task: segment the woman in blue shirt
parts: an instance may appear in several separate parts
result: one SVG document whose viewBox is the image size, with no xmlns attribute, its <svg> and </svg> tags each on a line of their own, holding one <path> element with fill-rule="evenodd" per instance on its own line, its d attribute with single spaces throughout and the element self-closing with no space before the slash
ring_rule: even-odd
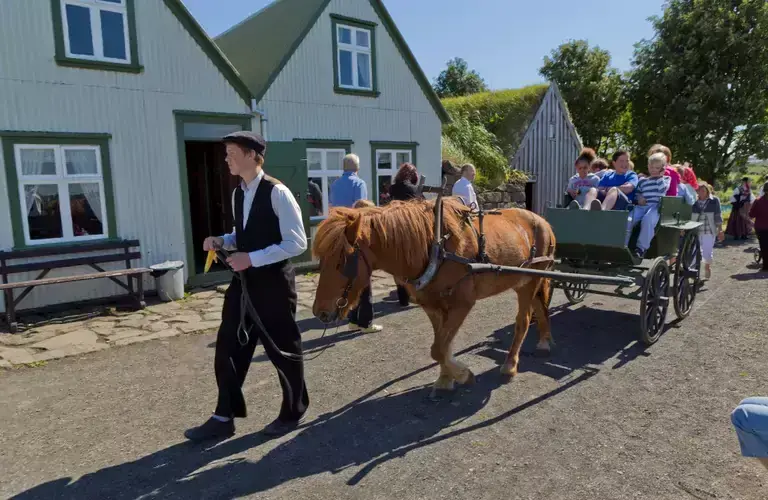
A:
<svg viewBox="0 0 768 500">
<path fill-rule="evenodd" d="M 630 157 L 628 152 L 620 150 L 615 152 L 612 158 L 613 169 L 604 174 L 598 186 L 598 200 L 595 200 L 591 203 L 590 210 L 626 210 L 629 205 L 633 203 L 634 199 L 634 192 L 638 182 L 637 174 L 629 168 Z"/>
</svg>

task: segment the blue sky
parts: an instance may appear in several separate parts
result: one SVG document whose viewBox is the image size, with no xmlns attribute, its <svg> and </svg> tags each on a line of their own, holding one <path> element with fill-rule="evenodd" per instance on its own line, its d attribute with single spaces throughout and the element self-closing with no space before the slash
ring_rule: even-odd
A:
<svg viewBox="0 0 768 500">
<path fill-rule="evenodd" d="M 635 43 L 653 34 L 648 17 L 662 13 L 662 0 L 383 0 L 430 81 L 436 77 L 449 59 L 457 56 L 466 59 L 470 67 L 478 71 L 492 89 L 514 88 L 542 81 L 538 73 L 544 56 L 560 44 L 570 39 L 586 39 L 592 44 L 611 51 L 614 66 L 623 71 L 629 69 Z M 182 0 L 212 38 L 271 2 L 267 0 Z"/>
</svg>

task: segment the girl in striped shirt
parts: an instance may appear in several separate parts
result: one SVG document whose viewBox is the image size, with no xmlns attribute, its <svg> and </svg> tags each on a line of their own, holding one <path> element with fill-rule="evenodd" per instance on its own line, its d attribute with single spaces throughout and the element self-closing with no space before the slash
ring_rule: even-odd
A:
<svg viewBox="0 0 768 500">
<path fill-rule="evenodd" d="M 662 153 L 655 153 L 649 158 L 648 165 L 649 176 L 639 180 L 635 193 L 635 206 L 632 212 L 627 237 L 628 243 L 633 228 L 639 223 L 641 227 L 634 253 L 638 258 L 642 259 L 645 253 L 650 246 L 660 216 L 658 210 L 662 198 L 668 191 L 670 179 L 664 176 L 666 162 L 666 156 Z"/>
</svg>

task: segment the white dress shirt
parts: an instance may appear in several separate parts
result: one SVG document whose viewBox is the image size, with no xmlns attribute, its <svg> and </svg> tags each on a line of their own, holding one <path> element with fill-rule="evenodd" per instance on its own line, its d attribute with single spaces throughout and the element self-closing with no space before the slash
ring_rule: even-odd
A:
<svg viewBox="0 0 768 500">
<path fill-rule="evenodd" d="M 476 195 L 472 183 L 467 178 L 463 177 L 453 185 L 452 192 L 453 196 L 459 196 L 466 205 L 475 209 L 478 208 Z"/>
<path fill-rule="evenodd" d="M 275 214 L 278 218 L 282 241 L 266 248 L 248 253 L 253 267 L 261 267 L 301 255 L 307 248 L 307 240 L 303 224 L 302 216 L 299 206 L 290 190 L 284 184 L 276 184 L 272 190 L 271 195 L 271 203 Z M 252 204 L 259 184 L 264 175 L 263 169 L 254 180 L 247 184 L 242 180 L 240 186 L 244 191 L 243 210 L 243 229 L 247 226 Z M 233 228 L 233 232 L 222 236 L 225 248 L 232 250 L 236 250 L 236 229 Z M 232 202 L 233 214 L 235 214 L 235 190 L 232 195 Z M 255 224 L 259 221 L 250 221 Z"/>
</svg>

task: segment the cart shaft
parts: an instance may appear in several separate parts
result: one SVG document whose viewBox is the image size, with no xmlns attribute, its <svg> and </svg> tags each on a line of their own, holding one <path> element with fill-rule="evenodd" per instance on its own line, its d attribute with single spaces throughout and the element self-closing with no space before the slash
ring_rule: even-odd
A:
<svg viewBox="0 0 768 500">
<path fill-rule="evenodd" d="M 492 272 L 502 274 L 518 274 L 543 277 L 562 282 L 581 283 L 585 282 L 590 284 L 601 285 L 632 285 L 636 284 L 636 279 L 631 277 L 621 276 L 610 276 L 569 273 L 536 269 L 488 264 L 471 263 L 473 264 L 467 264 L 471 273 L 488 273 Z"/>
</svg>

